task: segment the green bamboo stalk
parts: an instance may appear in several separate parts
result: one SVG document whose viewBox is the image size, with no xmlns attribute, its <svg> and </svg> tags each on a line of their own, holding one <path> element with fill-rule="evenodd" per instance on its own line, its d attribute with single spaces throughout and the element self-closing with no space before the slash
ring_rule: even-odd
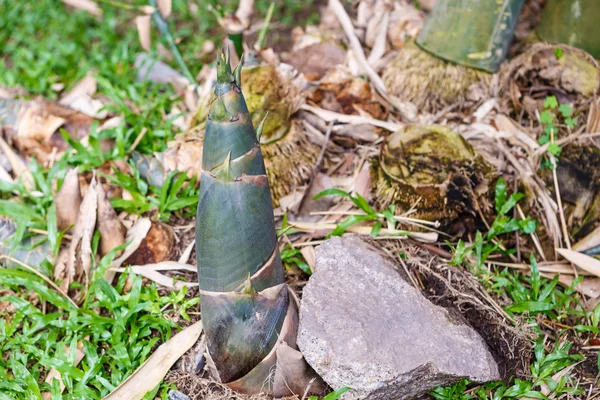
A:
<svg viewBox="0 0 600 400">
<path fill-rule="evenodd" d="M 595 59 L 600 59 L 600 25 L 598 21 L 600 18 L 600 1 L 596 0 L 549 0 L 543 12 L 542 18 L 538 27 L 537 31 L 541 38 L 551 43 L 561 43 L 580 48 L 591 54 Z"/>
<path fill-rule="evenodd" d="M 428 52 L 442 59 L 470 67 L 490 72 L 496 72 L 506 55 L 524 0 L 438 0 L 417 39 L 417 44 Z"/>
<path fill-rule="evenodd" d="M 249 112 L 241 90 L 241 63 L 232 73 L 228 53 L 219 55 L 217 66 L 217 82 L 205 133 L 200 189 L 196 227 L 196 244 L 202 314 L 207 339 L 208 351 L 220 379 L 225 383 L 236 382 L 253 371 L 273 349 L 278 339 L 289 305 L 288 291 L 284 283 L 283 270 L 277 243 L 271 197 L 259 141 L 262 128 L 254 130 Z"/>
</svg>

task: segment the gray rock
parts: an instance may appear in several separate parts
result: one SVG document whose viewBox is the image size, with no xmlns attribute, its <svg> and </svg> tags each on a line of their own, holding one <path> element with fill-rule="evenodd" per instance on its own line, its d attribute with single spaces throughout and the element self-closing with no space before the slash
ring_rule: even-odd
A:
<svg viewBox="0 0 600 400">
<path fill-rule="evenodd" d="M 168 393 L 168 400 L 190 400 L 190 397 L 183 393 L 176 390 L 170 390 Z"/>
<path fill-rule="evenodd" d="M 325 381 L 335 389 L 348 386 L 356 390 L 345 393 L 343 399 L 411 399 L 426 393 L 438 385 L 449 385 L 465 378 L 478 382 L 500 379 L 498 367 L 482 338 L 470 327 L 452 318 L 445 309 L 434 305 L 403 279 L 391 264 L 358 238 L 352 237 L 347 239 L 333 238 L 317 248 L 316 270 L 304 289 L 300 310 L 300 322 L 298 344 L 306 360 Z"/>
</svg>

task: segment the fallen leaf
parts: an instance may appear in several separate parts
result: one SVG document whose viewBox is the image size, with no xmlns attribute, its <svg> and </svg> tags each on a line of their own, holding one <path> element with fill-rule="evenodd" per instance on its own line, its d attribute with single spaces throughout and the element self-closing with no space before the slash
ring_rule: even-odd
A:
<svg viewBox="0 0 600 400">
<path fill-rule="evenodd" d="M 6 182 L 10 183 L 14 183 L 14 181 L 7 170 L 1 165 L 0 166 L 0 180 Z"/>
<path fill-rule="evenodd" d="M 575 290 L 580 293 L 593 299 L 600 298 L 600 278 L 584 278 L 576 287 L 575 285 Z M 559 275 L 559 281 L 563 286 L 570 287 L 573 283 L 576 277 L 568 275 Z M 553 279 L 555 277 L 553 275 L 543 274 L 541 275 L 549 279 Z"/>
<path fill-rule="evenodd" d="M 578 242 L 572 246 L 572 249 L 579 252 L 583 252 L 598 246 L 600 246 L 600 225 L 590 233 L 583 238 Z"/>
<path fill-rule="evenodd" d="M 91 257 L 92 253 L 91 244 L 92 238 L 96 224 L 97 204 L 96 178 L 94 174 L 78 211 L 77 219 L 75 224 L 71 241 L 68 251 L 66 264 L 64 269 L 56 267 L 55 272 L 55 279 L 62 280 L 60 287 L 66 292 L 73 281 L 82 277 L 85 279 L 85 285 L 88 286 L 91 269 Z"/>
<path fill-rule="evenodd" d="M 192 282 L 176 281 L 171 277 L 165 275 L 159 272 L 161 270 L 168 270 L 173 271 L 175 270 L 193 272 L 197 272 L 197 268 L 193 266 L 186 264 L 170 261 L 164 261 L 164 262 L 153 264 L 131 266 L 126 268 L 111 268 L 111 271 L 116 272 L 124 272 L 129 270 L 134 273 L 142 276 L 160 285 L 171 289 L 180 290 L 184 287 L 194 287 L 198 286 L 198 282 Z"/>
<path fill-rule="evenodd" d="M 59 104 L 66 106 L 71 107 L 72 103 L 79 97 L 86 96 L 91 96 L 96 93 L 97 87 L 97 83 L 95 78 L 90 74 L 88 74 L 83 78 L 67 93 L 59 100 Z"/>
<path fill-rule="evenodd" d="M 310 269 L 313 273 L 315 272 L 316 258 L 316 252 L 314 247 L 312 246 L 303 246 L 300 250 L 303 256 L 310 268 Z"/>
<path fill-rule="evenodd" d="M 333 66 L 344 63 L 346 52 L 335 44 L 328 42 L 323 43 L 319 43 L 304 47 L 293 53 L 289 56 L 291 57 L 285 61 L 293 66 L 300 72 L 304 74 L 308 80 L 313 81 L 321 79 L 327 72 Z"/>
<path fill-rule="evenodd" d="M 134 265 L 142 265 L 158 263 L 167 260 L 173 248 L 175 241 L 175 236 L 171 227 L 163 223 L 153 221 L 150 229 L 138 248 L 125 262 L 125 264 Z"/>
<path fill-rule="evenodd" d="M 185 329 L 160 346 L 139 368 L 111 393 L 102 400 L 140 400 L 160 383 L 175 362 L 188 350 L 196 343 L 202 331 L 202 321 L 199 321 Z"/>
<path fill-rule="evenodd" d="M 78 169 L 74 168 L 67 172 L 61 188 L 55 198 L 56 212 L 57 226 L 59 230 L 63 230 L 76 223 L 77 217 L 77 213 L 81 204 L 81 198 L 78 174 Z"/>
<path fill-rule="evenodd" d="M 187 263 L 194 248 L 195 244 L 195 239 L 190 242 L 190 243 L 183 252 L 178 260 L 178 262 L 183 264 Z"/>
<path fill-rule="evenodd" d="M 97 184 L 97 189 L 97 226 L 101 235 L 100 246 L 100 255 L 103 256 L 107 254 L 115 248 L 125 243 L 125 230 L 109 200 L 107 197 L 101 184 Z"/>
<path fill-rule="evenodd" d="M 576 251 L 562 248 L 557 249 L 557 251 L 560 255 L 578 267 L 600 278 L 600 260 L 590 256 L 580 253 Z"/>
<path fill-rule="evenodd" d="M 396 132 L 400 130 L 404 127 L 404 124 L 384 121 L 372 118 L 355 115 L 348 115 L 332 112 L 318 107 L 314 107 L 305 104 L 300 107 L 303 110 L 313 113 L 328 122 L 336 121 L 339 122 L 358 125 L 363 124 L 369 124 L 386 129 L 392 132 Z"/>
<path fill-rule="evenodd" d="M 157 6 L 161 15 L 166 19 L 170 16 L 172 9 L 172 4 L 171 0 L 157 0 Z"/>
<path fill-rule="evenodd" d="M 73 7 L 79 9 L 84 10 L 93 15 L 98 17 L 102 17 L 103 13 L 97 3 L 91 0 L 62 0 L 65 4 Z"/>
<path fill-rule="evenodd" d="M 146 15 L 142 16 L 138 16 L 135 20 L 138 32 L 139 39 L 142 47 L 145 51 L 151 51 L 151 38 L 150 33 L 151 19 L 151 15 Z"/>
<path fill-rule="evenodd" d="M 25 187 L 29 190 L 33 190 L 35 187 L 35 182 L 32 174 L 24 162 L 0 135 L 0 150 L 2 150 L 7 158 L 11 166 L 13 172 L 16 178 L 21 179 Z"/>
<path fill-rule="evenodd" d="M 134 66 L 137 70 L 137 80 L 141 82 L 148 81 L 156 83 L 172 83 L 183 88 L 188 84 L 186 78 L 173 68 L 161 61 L 144 52 L 137 55 Z"/>
<path fill-rule="evenodd" d="M 110 266 L 112 268 L 117 268 L 121 266 L 125 260 L 127 260 L 139 247 L 151 228 L 152 224 L 149 218 L 141 218 L 127 231 L 126 242 L 129 243 L 121 256 L 113 261 Z M 109 269 L 104 276 L 105 280 L 112 284 L 115 274 L 114 270 Z"/>
<path fill-rule="evenodd" d="M 25 103 L 20 107 L 17 118 L 17 137 L 22 138 L 28 138 L 33 139 L 39 142 L 47 142 L 58 129 L 65 124 L 66 119 L 55 115 L 42 103 L 30 101 Z"/>
</svg>

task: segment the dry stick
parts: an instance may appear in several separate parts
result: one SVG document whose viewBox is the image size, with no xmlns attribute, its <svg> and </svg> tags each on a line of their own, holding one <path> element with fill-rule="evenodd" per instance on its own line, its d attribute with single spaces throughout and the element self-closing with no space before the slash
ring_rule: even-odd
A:
<svg viewBox="0 0 600 400">
<path fill-rule="evenodd" d="M 143 138 L 147 132 L 147 128 L 145 127 L 143 127 L 141 131 L 135 139 L 133 143 L 128 151 L 128 153 L 132 153 Z"/>
<path fill-rule="evenodd" d="M 388 130 L 392 132 L 395 132 L 403 128 L 406 125 L 381 120 L 369 117 L 354 115 L 341 114 L 318 107 L 305 104 L 299 108 L 312 113 L 324 120 L 328 122 L 336 121 L 338 122 L 350 124 L 368 124 Z"/>
<path fill-rule="evenodd" d="M 362 68 L 371 80 L 376 88 L 385 95 L 387 92 L 384 82 L 368 63 L 361 44 L 354 31 L 354 27 L 350 18 L 339 0 L 329 0 L 329 8 L 334 12 L 340 23 L 350 43 L 353 52 Z"/>
<path fill-rule="evenodd" d="M 556 171 L 557 167 L 555 158 L 552 155 L 551 157 L 553 177 L 559 214 L 565 242 L 566 246 L 570 251 L 571 247 L 568 231 L 565 218 L 562 203 L 558 181 L 557 173 Z"/>
<path fill-rule="evenodd" d="M 54 289 L 69 301 L 76 309 L 80 307 L 70 298 L 66 292 L 65 292 L 53 282 L 34 268 L 10 256 L 4 255 L 0 255 L 0 260 L 5 259 L 15 263 L 32 272 L 41 278 L 50 285 Z"/>
</svg>

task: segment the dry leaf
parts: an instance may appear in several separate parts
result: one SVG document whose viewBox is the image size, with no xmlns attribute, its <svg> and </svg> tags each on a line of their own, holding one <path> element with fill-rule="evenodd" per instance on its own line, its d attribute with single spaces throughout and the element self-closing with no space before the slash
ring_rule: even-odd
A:
<svg viewBox="0 0 600 400">
<path fill-rule="evenodd" d="M 600 298 L 600 278 L 584 278 L 579 285 L 575 286 L 575 290 L 580 293 L 593 299 Z M 571 287 L 576 277 L 569 275 L 559 275 L 559 283 L 567 287 Z M 548 279 L 553 279 L 555 275 L 545 274 L 540 275 Z"/>
<path fill-rule="evenodd" d="M 128 230 L 126 240 L 129 244 L 124 250 L 122 255 L 111 263 L 111 268 L 117 268 L 137 250 L 151 228 L 151 222 L 149 218 L 141 218 Z M 111 283 L 114 278 L 115 274 L 114 270 L 109 269 L 106 273 L 104 277 L 107 282 Z"/>
<path fill-rule="evenodd" d="M 67 172 L 62 186 L 55 198 L 57 226 L 59 230 L 63 230 L 76 223 L 77 217 L 77 213 L 81 204 L 81 197 L 77 167 Z"/>
<path fill-rule="evenodd" d="M 103 13 L 98 4 L 91 0 L 62 0 L 65 4 L 73 7 L 79 9 L 84 10 L 93 15 L 98 17 L 102 17 Z"/>
<path fill-rule="evenodd" d="M 115 248 L 125 243 L 125 230 L 109 200 L 107 197 L 101 184 L 98 184 L 97 189 L 97 204 L 97 223 L 98 229 L 101 235 L 100 246 L 100 255 L 103 256 L 107 254 Z"/>
<path fill-rule="evenodd" d="M 84 78 L 79 81 L 74 87 L 59 100 L 59 104 L 64 105 L 70 107 L 74 100 L 82 96 L 91 96 L 96 93 L 97 87 L 97 83 L 95 78 L 91 74 L 87 74 Z"/>
<path fill-rule="evenodd" d="M 151 51 L 151 38 L 150 34 L 151 20 L 151 15 L 145 15 L 143 16 L 138 16 L 135 20 L 138 32 L 139 39 L 141 44 L 142 48 L 147 51 Z"/>
<path fill-rule="evenodd" d="M 48 142 L 52 136 L 59 128 L 65 124 L 66 119 L 55 115 L 42 103 L 30 101 L 25 103 L 20 107 L 17 118 L 18 127 L 16 127 L 17 133 L 17 137 L 22 138 L 28 138 L 33 139 L 39 142 Z"/>
<path fill-rule="evenodd" d="M 363 197 L 368 200 L 371 196 L 371 186 L 372 182 L 371 178 L 370 169 L 371 167 L 369 162 L 365 162 L 365 163 L 360 171 L 357 175 L 351 187 L 351 191 L 353 191 L 359 194 Z"/>
<path fill-rule="evenodd" d="M 325 42 L 306 46 L 291 54 L 290 58 L 285 61 L 302 73 L 303 73 L 308 80 L 313 81 L 321 79 L 327 72 L 332 67 L 339 64 L 343 64 L 345 59 L 345 51 L 333 43 Z"/>
<path fill-rule="evenodd" d="M 89 278 L 91 270 L 91 256 L 92 254 L 91 243 L 96 223 L 97 204 L 96 178 L 94 174 L 79 209 L 69 249 L 67 255 L 66 270 L 62 272 L 60 268 L 55 269 L 55 279 L 63 279 L 60 288 L 66 292 L 74 279 L 84 278 L 86 287 L 89 282 Z"/>
<path fill-rule="evenodd" d="M 314 273 L 315 272 L 316 258 L 316 252 L 314 247 L 312 246 L 303 246 L 300 251 L 309 266 L 311 271 Z"/>
<path fill-rule="evenodd" d="M 350 18 L 346 12 L 342 4 L 339 0 L 329 0 L 329 8 L 335 13 L 347 36 L 352 50 L 363 72 L 371 79 L 373 86 L 379 90 L 379 91 L 384 94 L 388 92 L 382 79 L 372 68 L 368 63 L 361 44 L 355 33 L 354 27 Z"/>
<path fill-rule="evenodd" d="M 600 260 L 590 256 L 568 249 L 560 248 L 556 249 L 559 254 L 566 259 L 578 267 L 600 278 Z"/>
<path fill-rule="evenodd" d="M 25 186 L 28 190 L 33 190 L 35 187 L 35 182 L 33 176 L 31 172 L 20 157 L 16 153 L 1 136 L 0 138 L 0 148 L 7 158 L 11 166 L 13 172 L 16 178 L 20 178 Z"/>
<path fill-rule="evenodd" d="M 188 350 L 196 343 L 202 331 L 202 321 L 199 321 L 185 329 L 160 346 L 138 369 L 110 394 L 102 400 L 139 400 L 143 398 L 145 394 L 152 390 L 159 384 L 175 362 Z"/>
<path fill-rule="evenodd" d="M 329 111 L 318 107 L 314 107 L 305 104 L 300 107 L 303 110 L 313 113 L 329 123 L 333 121 L 356 125 L 365 124 L 369 124 L 386 129 L 392 132 L 400 131 L 404 126 L 404 124 L 393 123 L 372 118 L 355 115 L 347 115 Z"/>
<path fill-rule="evenodd" d="M 13 179 L 5 168 L 1 165 L 0 166 L 0 180 L 6 182 L 10 183 L 14 183 L 14 181 Z"/>
<path fill-rule="evenodd" d="M 170 16 L 172 9 L 172 4 L 171 0 L 157 0 L 157 6 L 161 15 L 166 19 Z"/>
<path fill-rule="evenodd" d="M 168 270 L 172 271 L 177 270 L 182 271 L 197 272 L 197 268 L 193 266 L 186 264 L 170 261 L 164 261 L 164 262 L 153 264 L 132 266 L 125 268 L 111 268 L 111 271 L 116 272 L 124 272 L 128 270 L 136 274 L 138 274 L 158 284 L 171 289 L 180 290 L 184 287 L 194 287 L 198 286 L 198 282 L 192 282 L 176 281 L 171 277 L 165 275 L 159 272 L 161 270 Z"/>
<path fill-rule="evenodd" d="M 591 249 L 595 247 L 600 246 L 600 225 L 590 233 L 583 238 L 578 242 L 572 246 L 572 249 L 581 252 Z"/>
<path fill-rule="evenodd" d="M 190 242 L 190 243 L 185 249 L 178 260 L 179 263 L 184 264 L 188 262 L 191 254 L 195 246 L 195 239 Z"/>
<path fill-rule="evenodd" d="M 175 234 L 170 226 L 160 222 L 152 222 L 152 226 L 138 248 L 125 262 L 126 264 L 133 265 L 138 265 L 155 264 L 167 260 L 173 248 L 175 241 Z"/>
<path fill-rule="evenodd" d="M 188 83 L 187 79 L 177 71 L 158 59 L 154 58 L 149 54 L 144 52 L 137 55 L 134 66 L 137 70 L 137 80 L 141 82 L 146 81 L 157 83 L 172 83 L 184 89 Z"/>
</svg>

